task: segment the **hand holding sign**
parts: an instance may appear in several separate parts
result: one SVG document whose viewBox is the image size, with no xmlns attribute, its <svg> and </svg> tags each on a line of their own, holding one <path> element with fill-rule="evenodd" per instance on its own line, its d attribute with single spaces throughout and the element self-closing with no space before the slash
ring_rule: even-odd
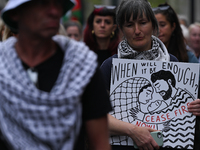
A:
<svg viewBox="0 0 200 150">
<path fill-rule="evenodd" d="M 196 100 L 190 103 L 188 107 L 188 111 L 192 113 L 194 114 L 192 115 L 200 116 L 200 99 L 196 99 Z"/>
</svg>

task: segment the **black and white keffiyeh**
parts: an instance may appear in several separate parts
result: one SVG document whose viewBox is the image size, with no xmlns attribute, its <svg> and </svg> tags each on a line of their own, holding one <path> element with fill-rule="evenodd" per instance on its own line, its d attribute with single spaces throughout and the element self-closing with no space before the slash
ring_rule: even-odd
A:
<svg viewBox="0 0 200 150">
<path fill-rule="evenodd" d="M 34 84 L 30 79 L 27 72 L 25 71 L 19 58 L 18 57 L 14 47 L 17 40 L 13 37 L 0 44 L 0 128 L 4 137 L 13 148 L 19 150 L 67 150 L 73 150 L 73 145 L 79 132 L 81 124 L 82 110 L 81 97 L 85 88 L 94 74 L 97 66 L 97 56 L 86 47 L 84 43 L 80 43 L 61 36 L 56 36 L 52 39 L 56 41 L 61 48 L 65 53 L 62 67 L 55 85 L 49 93 L 37 89 Z"/>
<path fill-rule="evenodd" d="M 132 49 L 129 45 L 126 40 L 121 41 L 118 47 L 118 58 L 136 59 L 141 60 L 150 60 L 165 61 L 169 61 L 170 58 L 167 50 L 165 46 L 157 37 L 153 36 L 152 37 L 152 49 L 151 49 L 147 51 L 137 52 L 137 51 Z"/>
</svg>

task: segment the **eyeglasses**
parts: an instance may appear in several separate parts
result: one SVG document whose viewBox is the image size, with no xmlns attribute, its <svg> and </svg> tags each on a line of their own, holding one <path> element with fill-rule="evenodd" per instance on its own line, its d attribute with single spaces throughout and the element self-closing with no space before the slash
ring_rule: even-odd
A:
<svg viewBox="0 0 200 150">
<path fill-rule="evenodd" d="M 162 10 L 166 10 L 170 8 L 170 6 L 160 6 L 158 7 L 152 8 L 153 11 Z"/>
<path fill-rule="evenodd" d="M 116 7 L 117 6 L 113 6 L 101 5 L 94 5 L 94 7 L 95 9 L 104 8 L 104 7 L 108 9 L 115 9 Z"/>
</svg>

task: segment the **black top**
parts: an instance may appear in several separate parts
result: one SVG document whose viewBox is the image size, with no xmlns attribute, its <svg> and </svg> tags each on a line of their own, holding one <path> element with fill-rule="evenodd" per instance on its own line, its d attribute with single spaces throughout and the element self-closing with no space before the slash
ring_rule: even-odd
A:
<svg viewBox="0 0 200 150">
<path fill-rule="evenodd" d="M 99 66 L 108 58 L 111 56 L 111 52 L 108 50 L 99 50 L 95 53 L 97 53 L 98 57 Z"/>
<path fill-rule="evenodd" d="M 61 68 L 64 56 L 64 54 L 63 52 L 59 47 L 55 54 L 43 62 L 33 68 L 30 69 L 33 71 L 38 73 L 38 77 L 37 88 L 43 91 L 50 92 L 58 77 L 60 68 Z M 28 65 L 23 62 L 22 63 L 22 64 L 25 70 L 28 70 L 30 67 Z"/>
</svg>

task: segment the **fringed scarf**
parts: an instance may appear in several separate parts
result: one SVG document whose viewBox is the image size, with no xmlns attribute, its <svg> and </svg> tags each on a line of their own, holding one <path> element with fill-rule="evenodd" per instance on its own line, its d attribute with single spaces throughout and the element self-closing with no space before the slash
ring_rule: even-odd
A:
<svg viewBox="0 0 200 150">
<path fill-rule="evenodd" d="M 167 50 L 165 46 L 157 37 L 153 36 L 152 37 L 152 49 L 146 51 L 138 52 L 137 51 L 132 49 L 129 45 L 127 41 L 128 40 L 125 40 L 121 41 L 118 47 L 118 57 L 121 58 L 133 59 L 144 60 L 150 60 L 165 61 L 169 61 L 170 59 L 170 57 Z"/>
<path fill-rule="evenodd" d="M 97 66 L 96 55 L 85 46 L 84 43 L 80 43 L 61 36 L 56 36 L 52 39 L 61 47 L 65 54 L 62 67 L 57 80 L 53 88 L 49 93 L 37 89 L 34 84 L 30 79 L 28 74 L 24 69 L 14 47 L 17 40 L 13 36 L 0 45 L 0 128 L 5 139 L 6 139 L 13 149 L 22 150 L 72 150 L 75 141 L 80 129 L 81 125 L 82 110 L 81 97 L 85 88 L 89 82 L 95 71 Z"/>
</svg>

